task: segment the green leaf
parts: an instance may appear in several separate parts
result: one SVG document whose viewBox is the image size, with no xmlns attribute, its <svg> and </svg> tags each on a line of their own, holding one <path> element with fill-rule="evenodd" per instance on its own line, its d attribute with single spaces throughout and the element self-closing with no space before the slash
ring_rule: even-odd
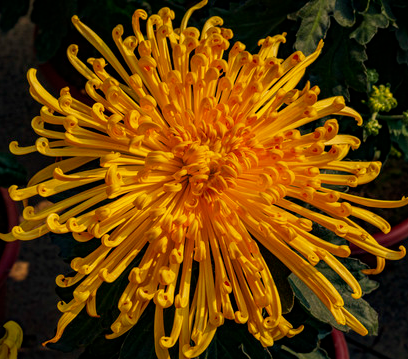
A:
<svg viewBox="0 0 408 359">
<path fill-rule="evenodd" d="M 138 322 L 130 331 L 123 343 L 120 352 L 118 359 L 154 359 L 156 358 L 154 342 L 154 304 L 151 302 L 143 313 Z"/>
<path fill-rule="evenodd" d="M 222 359 L 246 359 L 250 358 L 255 359 L 273 359 L 268 349 L 262 347 L 260 343 L 253 335 L 249 333 L 247 324 L 238 324 L 230 320 L 226 320 L 222 326 L 217 329 L 216 338 L 212 341 L 216 348 L 208 348 L 214 352 L 216 349 L 217 358 Z M 205 354 L 200 355 L 200 359 L 205 359 Z M 207 354 L 207 357 L 212 359 L 214 357 Z"/>
<path fill-rule="evenodd" d="M 370 0 L 352 0 L 353 6 L 356 11 L 362 13 L 367 11 L 369 7 L 370 3 Z"/>
<path fill-rule="evenodd" d="M 370 6 L 370 10 L 363 15 L 363 20 L 359 27 L 350 34 L 350 38 L 354 38 L 359 44 L 364 45 L 370 42 L 377 32 L 379 28 L 387 28 L 389 25 L 389 21 L 386 15 L 385 15 L 380 11 L 374 8 L 374 6 Z"/>
<path fill-rule="evenodd" d="M 377 136 L 368 136 L 364 144 L 365 150 L 371 150 L 372 154 L 376 156 L 379 161 L 384 162 L 388 156 L 391 149 L 391 144 L 392 146 L 388 122 L 389 121 L 381 121 L 381 127 Z M 369 158 L 368 156 L 363 158 Z M 373 158 L 375 157 L 370 157 Z"/>
<path fill-rule="evenodd" d="M 296 353 L 292 351 L 288 348 L 283 347 L 283 349 L 284 349 L 293 354 L 299 359 L 330 359 L 327 354 L 327 352 L 323 349 L 319 347 L 314 350 L 313 352 L 307 353 Z"/>
<path fill-rule="evenodd" d="M 333 15 L 335 19 L 338 23 L 339 24 L 344 27 L 350 27 L 354 25 L 356 20 L 355 14 L 355 10 L 353 8 L 352 4 L 352 0 L 336 0 Z"/>
<path fill-rule="evenodd" d="M 84 352 L 80 355 L 78 359 L 98 359 L 102 358 L 107 359 L 117 359 L 122 345 L 126 338 L 126 334 L 114 339 L 106 339 L 104 336 L 100 335 L 89 345 L 85 348 Z"/>
<path fill-rule="evenodd" d="M 219 347 L 221 347 L 225 352 L 222 358 L 228 359 L 232 359 L 231 354 L 228 350 L 225 349 L 222 342 L 218 343 L 217 342 L 217 331 L 212 341 L 206 350 L 198 357 L 195 359 L 216 359 L 220 358 Z"/>
<path fill-rule="evenodd" d="M 102 353 L 104 358 L 117 358 L 117 354 L 119 349 L 126 337 L 126 335 L 114 340 L 106 340 L 104 335 L 111 332 L 109 328 L 119 313 L 117 305 L 119 299 L 129 282 L 128 277 L 130 270 L 139 263 L 142 255 L 138 255 L 133 261 L 113 283 L 102 283 L 97 292 L 96 301 L 96 309 L 101 318 L 96 318 L 90 317 L 84 308 L 79 314 L 67 327 L 64 332 L 61 339 L 56 343 L 47 344 L 51 348 L 65 352 L 69 352 L 78 348 L 86 346 L 87 348 L 82 358 L 91 359 L 101 357 L 100 353 Z M 67 234 L 50 234 L 52 241 L 58 245 L 61 251 L 60 255 L 68 262 L 76 257 L 84 257 L 90 253 L 100 245 L 100 239 L 96 238 L 86 242 L 77 242 L 73 237 L 71 233 Z M 80 282 L 71 287 L 55 289 L 63 301 L 68 302 L 73 298 L 73 292 Z"/>
<path fill-rule="evenodd" d="M 397 60 L 398 64 L 407 64 L 408 66 L 408 51 L 405 51 L 399 50 L 397 54 Z"/>
<path fill-rule="evenodd" d="M 321 39 L 325 38 L 328 29 L 330 25 L 330 13 L 334 10 L 335 0 L 312 0 L 306 4 L 303 8 L 298 11 L 296 15 L 301 18 L 301 23 L 296 36 L 295 48 L 301 51 L 306 55 L 308 55 L 315 51 L 318 43 Z"/>
<path fill-rule="evenodd" d="M 218 328 L 213 340 L 207 349 L 196 359 L 271 359 L 272 357 L 269 348 L 265 349 L 253 335 L 249 333 L 247 324 L 238 324 L 231 320 L 225 320 L 224 324 Z M 154 326 L 153 322 L 155 306 L 152 304 L 148 306 L 136 325 L 129 333 L 122 345 L 120 352 L 119 359 L 135 359 L 156 358 L 154 347 Z M 172 323 L 174 311 L 169 309 L 164 310 L 164 323 Z M 170 351 L 171 357 L 176 357 L 178 352 L 177 344 Z M 272 359 L 284 359 L 285 357 L 276 356 L 274 354 Z M 168 333 L 172 328 L 165 328 Z"/>
<path fill-rule="evenodd" d="M 24 167 L 17 162 L 15 156 L 7 153 L 0 153 L 0 187 L 8 187 L 14 184 L 21 185 L 26 183 L 26 179 L 27 173 Z"/>
<path fill-rule="evenodd" d="M 290 312 L 294 304 L 294 294 L 292 288 L 289 283 L 288 276 L 292 273 L 285 265 L 268 250 L 263 246 L 259 242 L 260 251 L 268 266 L 271 273 L 279 294 L 281 302 L 282 312 L 283 314 Z"/>
<path fill-rule="evenodd" d="M 224 26 L 233 30 L 234 36 L 233 41 L 241 41 L 247 46 L 248 52 L 257 48 L 257 44 L 259 40 L 266 37 L 275 35 L 276 29 L 287 17 L 287 14 L 297 11 L 300 7 L 304 5 L 305 0 L 286 1 L 274 0 L 247 0 L 240 2 L 229 2 L 228 8 L 217 7 L 218 3 L 216 0 L 214 6 L 209 9 L 210 16 L 220 16 L 224 21 Z"/>
<path fill-rule="evenodd" d="M 351 297 L 351 291 L 347 284 L 328 266 L 324 263 L 320 262 L 317 266 L 318 270 L 329 280 L 342 296 L 344 300 L 344 307 L 362 323 L 367 329 L 370 335 L 376 335 L 378 330 L 378 315 L 370 305 L 363 299 L 355 299 Z M 289 277 L 296 296 L 304 307 L 311 312 L 312 315 L 321 321 L 327 323 L 340 330 L 347 331 L 347 327 L 337 323 L 330 312 L 318 298 L 310 288 L 293 274 Z M 367 286 L 371 292 L 373 284 L 364 279 L 364 275 L 360 270 L 369 268 L 366 265 L 355 259 L 342 259 L 343 263 L 357 279 L 362 287 L 363 293 Z"/>
<path fill-rule="evenodd" d="M 238 324 L 227 319 L 222 326 L 218 328 L 214 339 L 207 350 L 203 354 L 199 356 L 199 359 L 276 359 L 289 359 L 300 358 L 299 353 L 310 353 L 317 350 L 319 340 L 331 332 L 332 327 L 315 319 L 297 302 L 290 313 L 284 316 L 295 327 L 302 325 L 306 327 L 303 331 L 292 338 L 283 338 L 276 342 L 273 346 L 266 349 L 261 346 L 259 342 L 249 333 L 247 325 Z"/>
<path fill-rule="evenodd" d="M 29 8 L 30 0 L 17 0 L 9 1 L 5 0 L 5 1 L 0 2 L 0 29 L 5 32 L 13 28 L 21 16 L 23 16 L 28 13 Z"/>
<path fill-rule="evenodd" d="M 363 295 L 369 294 L 375 290 L 378 289 L 379 285 L 379 283 L 375 281 L 370 279 L 369 277 L 365 275 L 360 272 L 355 272 L 363 276 L 358 279 L 363 292 Z"/>
<path fill-rule="evenodd" d="M 322 91 L 322 96 L 342 95 L 348 100 L 350 99 L 349 88 L 350 87 L 359 92 L 365 92 L 367 88 L 367 72 L 364 63 L 367 59 L 365 46 L 359 44 L 352 39 L 347 38 L 350 30 L 342 27 L 334 22 L 328 35 L 327 43 L 330 43 L 330 47 L 324 48 L 322 54 L 311 69 L 311 79 L 318 84 Z"/>
<path fill-rule="evenodd" d="M 405 7 L 399 7 L 395 14 L 397 19 L 396 24 L 397 29 L 395 32 L 396 38 L 398 42 L 399 47 L 397 55 L 397 62 L 400 64 L 408 64 L 408 27 L 407 23 L 408 11 L 408 4 L 405 4 Z"/>
<path fill-rule="evenodd" d="M 398 28 L 396 32 L 395 32 L 399 45 L 402 50 L 407 51 L 408 49 L 408 28 L 406 24 L 404 23 L 402 23 L 398 25 Z"/>
<path fill-rule="evenodd" d="M 140 8 L 148 10 L 149 6 L 148 2 L 133 0 L 126 1 L 122 0 L 110 1 L 112 0 L 86 0 L 88 1 L 78 2 L 78 16 L 102 38 L 109 46 L 114 45 L 111 34 L 114 27 L 118 24 L 122 24 L 124 27 L 125 33 L 132 34 L 131 19 L 135 10 Z M 163 3 L 163 1 L 155 1 L 151 3 L 157 6 L 157 3 Z M 161 4 L 164 6 L 169 6 L 167 5 Z"/>
<path fill-rule="evenodd" d="M 297 353 L 308 353 L 314 351 L 317 347 L 320 340 L 331 332 L 332 327 L 326 323 L 320 321 L 313 317 L 299 302 L 299 300 L 295 300 L 294 306 L 291 312 L 284 317 L 296 328 L 302 325 L 304 326 L 303 331 L 291 338 L 283 338 L 277 342 L 278 344 L 286 347 Z"/>
<path fill-rule="evenodd" d="M 396 37 L 397 40 L 400 48 L 397 55 L 397 60 L 399 64 L 408 64 L 408 27 L 405 21 L 399 21 L 398 24 L 398 28 L 395 33 Z"/>
<path fill-rule="evenodd" d="M 361 271 L 368 268 L 368 266 L 357 259 L 351 258 L 338 258 L 339 261 L 349 270 L 352 275 L 356 278 L 360 285 L 363 293 L 363 295 L 371 293 L 373 290 L 378 288 L 379 283 L 375 281 L 370 279 L 371 278 Z M 324 267 L 329 270 L 330 276 L 334 281 L 337 277 L 337 280 L 340 280 L 340 283 L 343 283 L 339 276 L 330 269 L 325 264 Z M 326 271 L 324 270 L 323 274 L 326 274 Z M 348 291 L 345 292 L 348 293 Z"/>
<path fill-rule="evenodd" d="M 140 262 L 141 256 L 138 256 L 113 283 L 103 283 L 97 291 L 96 300 L 96 309 L 101 318 L 96 318 L 90 317 L 84 308 L 77 316 L 66 328 L 60 340 L 56 343 L 51 343 L 47 345 L 51 348 L 65 352 L 69 352 L 81 347 L 90 345 L 90 349 L 98 343 L 100 350 L 106 345 L 107 352 L 114 352 L 118 345 L 119 340 L 113 342 L 104 339 L 104 335 L 111 332 L 109 328 L 118 315 L 119 311 L 117 305 L 119 299 L 129 282 L 128 277 L 130 270 Z M 69 288 L 60 288 L 65 290 L 63 300 L 68 296 L 72 297 L 72 293 L 75 287 Z M 72 292 L 68 294 L 68 291 Z"/>
<path fill-rule="evenodd" d="M 405 160 L 408 160 L 408 129 L 406 125 L 400 121 L 387 121 L 388 126 L 390 131 L 391 137 L 392 142 L 396 143 L 399 149 L 403 152 Z"/>
<path fill-rule="evenodd" d="M 394 14 L 392 10 L 392 5 L 393 5 L 392 1 L 394 0 L 391 0 L 391 2 L 390 4 L 390 0 L 380 0 L 381 4 L 381 10 L 384 15 L 391 21 L 395 21 L 396 19 Z"/>
<path fill-rule="evenodd" d="M 139 319 L 138 323 L 129 331 L 121 347 L 118 359 L 156 359 L 154 339 L 154 326 L 155 304 L 150 302 Z M 170 308 L 164 310 L 164 322 L 171 322 L 171 318 L 165 316 L 169 312 L 174 313 L 174 309 Z M 177 343 L 174 349 L 178 350 Z"/>
<path fill-rule="evenodd" d="M 51 343 L 47 344 L 47 347 L 67 353 L 75 350 L 79 348 L 87 345 L 93 341 L 104 329 L 101 327 L 100 322 L 97 318 L 93 318 L 89 317 L 85 310 L 82 310 L 72 322 L 68 326 L 65 330 L 62 337 L 59 341 L 55 343 Z"/>
<path fill-rule="evenodd" d="M 299 358 L 299 354 L 292 351 L 288 348 L 284 346 L 282 346 L 278 344 L 274 344 L 274 346 L 270 349 L 273 359 L 295 359 Z"/>
</svg>

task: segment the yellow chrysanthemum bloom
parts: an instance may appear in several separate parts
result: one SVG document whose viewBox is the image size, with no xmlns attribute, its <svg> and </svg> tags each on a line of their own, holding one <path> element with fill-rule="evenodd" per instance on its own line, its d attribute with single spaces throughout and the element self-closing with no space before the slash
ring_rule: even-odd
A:
<svg viewBox="0 0 408 359">
<path fill-rule="evenodd" d="M 122 39 L 123 29 L 119 24 L 113 31 L 113 38 L 129 69 L 124 67 L 102 40 L 74 15 L 73 22 L 76 28 L 104 57 L 88 59 L 92 69 L 78 59 L 76 45 L 69 46 L 68 57 L 73 66 L 87 79 L 86 92 L 96 103 L 91 107 L 71 97 L 67 87 L 57 100 L 40 85 L 32 68 L 28 73 L 31 94 L 43 107 L 39 116 L 33 119 L 32 126 L 40 137 L 35 145 L 23 148 L 13 141 L 9 147 L 14 154 L 25 154 L 37 151 L 44 155 L 63 159 L 39 171 L 25 188 L 10 187 L 10 195 L 15 200 L 25 200 L 36 195 L 45 197 L 76 188 L 76 194 L 36 213 L 29 205 L 23 210 L 24 221 L 1 238 L 7 241 L 35 239 L 49 232 L 60 233 L 72 232 L 75 239 L 81 242 L 100 237 L 100 246 L 86 257 L 73 259 L 70 266 L 78 273 L 73 277 L 57 276 L 57 285 L 64 287 L 80 283 L 73 292 L 74 300 L 57 305 L 63 314 L 52 342 L 58 341 L 67 325 L 85 308 L 90 316 L 96 317 L 96 295 L 102 283 L 115 281 L 138 255 L 142 256 L 139 266 L 131 268 L 128 284 L 118 303 L 120 314 L 112 325 L 108 338 L 118 337 L 134 326 L 149 303 L 155 302 L 154 332 L 155 348 L 158 358 L 169 358 L 168 349 L 178 343 L 180 358 L 194 358 L 204 351 L 225 319 L 247 324 L 249 332 L 265 346 L 272 346 L 275 340 L 298 333 L 302 328 L 294 328 L 283 316 L 274 277 L 259 250 L 258 243 L 270 251 L 313 291 L 328 308 L 337 321 L 364 335 L 367 331 L 344 307 L 344 301 L 331 283 L 314 266 L 320 261 L 326 262 L 352 288 L 354 299 L 362 295 L 358 282 L 336 258 L 350 256 L 349 246 L 333 244 L 311 233 L 313 221 L 378 257 L 377 268 L 366 272 L 381 272 L 386 259 L 401 259 L 406 250 L 394 251 L 384 248 L 351 218 L 361 219 L 386 232 L 391 229 L 387 221 L 354 204 L 372 207 L 398 207 L 408 203 L 406 197 L 399 201 L 383 201 L 362 198 L 334 190 L 332 185 L 355 186 L 369 182 L 378 175 L 381 164 L 376 162 L 343 161 L 350 148 L 355 149 L 361 143 L 356 137 L 338 134 L 338 120 L 330 119 L 310 133 L 303 134 L 296 128 L 330 115 L 352 116 L 361 126 L 362 120 L 358 113 L 346 106 L 341 96 L 318 100 L 319 88 L 308 84 L 301 90 L 295 89 L 306 69 L 319 55 L 323 43 L 308 57 L 297 51 L 285 60 L 277 58 L 279 45 L 285 42 L 285 34 L 262 39 L 258 54 L 251 54 L 237 41 L 228 52 L 233 31 L 221 27 L 222 19 L 212 16 L 201 30 L 186 26 L 192 13 L 206 4 L 204 0 L 186 12 L 179 29 L 173 29 L 174 12 L 165 7 L 149 18 L 144 10 L 135 11 L 132 22 L 134 35 Z M 164 332 L 163 311 L 173 305 L 175 309 L 171 332 Z M 124 82 L 118 82 L 105 68 L 106 60 Z M 196 284 L 191 280 L 194 261 L 199 270 Z M 147 20 L 145 36 L 140 29 L 140 19 Z M 93 169 L 82 168 L 94 164 Z"/>
</svg>

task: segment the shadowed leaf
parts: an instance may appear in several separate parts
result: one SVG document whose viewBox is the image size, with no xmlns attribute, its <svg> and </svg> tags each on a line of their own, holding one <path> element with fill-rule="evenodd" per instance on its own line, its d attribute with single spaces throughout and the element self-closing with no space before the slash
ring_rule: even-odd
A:
<svg viewBox="0 0 408 359">
<path fill-rule="evenodd" d="M 379 28 L 387 28 L 389 25 L 389 20 L 380 10 L 376 9 L 371 5 L 369 11 L 363 15 L 363 20 L 359 27 L 350 34 L 350 38 L 354 38 L 359 44 L 364 45 L 370 42 L 377 32 Z"/>
<path fill-rule="evenodd" d="M 335 19 L 341 26 L 346 27 L 350 27 L 354 25 L 356 20 L 355 11 L 353 8 L 352 4 L 352 0 L 337 0 L 335 4 L 335 6 L 333 15 Z"/>
<path fill-rule="evenodd" d="M 327 30 L 330 25 L 330 13 L 334 10 L 335 0 L 313 0 L 309 2 L 301 9 L 297 12 L 296 17 L 301 18 L 301 23 L 296 36 L 295 48 L 301 51 L 306 55 L 308 55 L 315 51 L 317 45 L 320 40 L 325 38 Z"/>
<path fill-rule="evenodd" d="M 376 335 L 378 330 L 378 316 L 374 309 L 363 299 L 355 299 L 351 297 L 351 290 L 345 282 L 329 267 L 324 263 L 320 262 L 317 266 L 319 270 L 333 285 L 340 293 L 344 300 L 344 307 L 362 323 L 367 329 L 370 335 Z M 340 330 L 347 331 L 347 327 L 337 323 L 330 312 L 318 298 L 299 278 L 293 274 L 289 277 L 296 296 L 302 304 L 314 317 L 323 322 L 327 323 Z M 342 259 L 342 261 L 359 282 L 364 294 L 366 286 L 371 292 L 373 284 L 367 281 L 361 271 L 369 267 L 355 259 Z"/>
<path fill-rule="evenodd" d="M 320 87 L 324 96 L 337 95 L 342 95 L 349 101 L 349 87 L 360 92 L 365 92 L 367 88 L 367 75 L 364 63 L 367 59 L 367 57 L 364 46 L 359 44 L 354 40 L 348 38 L 349 29 L 341 27 L 334 22 L 331 30 L 329 34 L 330 39 L 326 42 L 330 43 L 330 47 L 324 48 L 322 54 L 312 69 L 311 73 L 311 77 Z"/>
<path fill-rule="evenodd" d="M 7 153 L 0 153 L 0 187 L 8 187 L 14 184 L 21 185 L 26 183 L 26 179 L 27 173 L 24 167 L 17 162 L 15 156 Z"/>
</svg>

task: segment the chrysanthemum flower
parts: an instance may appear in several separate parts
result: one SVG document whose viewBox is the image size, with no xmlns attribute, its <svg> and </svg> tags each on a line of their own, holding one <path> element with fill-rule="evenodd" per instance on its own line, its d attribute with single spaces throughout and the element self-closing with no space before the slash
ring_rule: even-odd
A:
<svg viewBox="0 0 408 359">
<path fill-rule="evenodd" d="M 35 239 L 47 233 L 71 233 L 79 243 L 100 238 L 100 246 L 86 257 L 73 259 L 70 266 L 78 273 L 72 277 L 57 276 L 57 284 L 62 287 L 76 285 L 71 302 L 58 304 L 62 314 L 53 342 L 58 341 L 67 325 L 85 308 L 90 316 L 97 317 L 96 302 L 99 287 L 105 282 L 113 283 L 137 256 L 142 256 L 139 265 L 130 269 L 129 282 L 117 305 L 120 311 L 107 338 L 118 337 L 133 327 L 151 300 L 155 305 L 154 330 L 155 350 L 159 358 L 168 358 L 168 349 L 178 343 L 180 358 L 194 358 L 205 350 L 225 319 L 247 325 L 250 333 L 266 347 L 283 337 L 296 335 L 303 327 L 295 328 L 282 316 L 280 297 L 273 276 L 259 249 L 259 243 L 272 253 L 313 291 L 327 307 L 337 321 L 364 335 L 367 330 L 344 307 L 344 301 L 335 288 L 315 266 L 320 261 L 326 262 L 352 289 L 354 299 L 363 295 L 358 282 L 336 257 L 348 257 L 350 252 L 348 245 L 336 245 L 311 233 L 314 222 L 376 256 L 379 265 L 368 273 L 381 272 L 386 259 L 401 259 L 406 250 L 394 251 L 384 248 L 352 219 L 357 218 L 388 232 L 391 228 L 386 221 L 360 206 L 392 208 L 408 204 L 408 199 L 385 201 L 363 198 L 337 191 L 335 186 L 355 186 L 369 182 L 377 176 L 382 165 L 378 162 L 343 161 L 349 151 L 361 144 L 357 137 L 338 134 L 338 122 L 331 115 L 352 116 L 361 126 L 362 120 L 357 112 L 346 106 L 342 96 L 318 100 L 319 88 L 308 83 L 301 89 L 295 89 L 306 69 L 318 56 L 323 46 L 322 41 L 314 53 L 306 57 L 298 51 L 285 60 L 277 58 L 279 45 L 285 42 L 285 34 L 259 40 L 259 52 L 251 55 L 239 41 L 230 48 L 233 31 L 221 27 L 222 19 L 212 16 L 200 30 L 186 25 L 193 11 L 205 5 L 203 1 L 186 12 L 179 29 L 173 29 L 174 12 L 165 7 L 149 18 L 144 10 L 136 10 L 132 20 L 134 35 L 122 39 L 123 29 L 119 24 L 113 31 L 113 37 L 127 68 L 95 33 L 74 16 L 72 20 L 79 31 L 104 57 L 88 59 L 90 67 L 77 58 L 77 45 L 68 47 L 68 57 L 73 66 L 87 79 L 86 92 L 95 102 L 92 107 L 72 98 L 68 88 L 62 89 L 60 98 L 56 99 L 39 84 L 34 68 L 28 71 L 28 80 L 33 98 L 45 106 L 31 124 L 39 137 L 34 146 L 20 147 L 15 141 L 10 144 L 11 152 L 21 155 L 37 151 L 44 155 L 62 159 L 38 172 L 25 188 L 10 187 L 10 195 L 15 200 L 25 200 L 36 195 L 45 197 L 76 188 L 75 194 L 38 212 L 28 205 L 23 211 L 24 221 L 1 238 L 7 241 Z M 174 306 L 174 320 L 170 332 L 165 332 L 163 311 Z M 308 134 L 298 129 L 304 125 L 326 117 L 324 124 Z M 140 28 L 140 19 L 147 20 L 145 35 Z M 112 73 L 121 77 L 121 83 Z"/>
</svg>

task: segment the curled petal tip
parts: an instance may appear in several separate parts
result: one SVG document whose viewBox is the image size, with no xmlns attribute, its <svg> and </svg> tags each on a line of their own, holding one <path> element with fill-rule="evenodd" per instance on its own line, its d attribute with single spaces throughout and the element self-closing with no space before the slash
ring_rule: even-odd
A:
<svg viewBox="0 0 408 359">
<path fill-rule="evenodd" d="M 18 239 L 14 237 L 12 233 L 6 233 L 8 234 L 0 233 L 0 240 L 7 242 L 12 242 L 17 240 Z"/>
<path fill-rule="evenodd" d="M 64 313 L 59 323 L 56 336 L 42 345 L 58 341 L 64 329 L 85 306 L 89 315 L 96 317 L 96 291 L 102 282 L 114 282 L 145 245 L 149 246 L 140 265 L 129 273 L 129 286 L 118 307 L 121 313 L 111 327 L 113 333 L 105 336 L 110 339 L 116 338 L 133 327 L 149 302 L 154 300 L 158 322 L 164 308 L 175 305 L 179 325 L 174 338 L 155 330 L 156 350 L 162 354 L 179 340 L 182 357 L 196 357 L 206 349 L 225 318 L 248 324 L 249 330 L 266 348 L 283 336 L 290 337 L 302 331 L 303 325 L 296 329 L 280 315 L 278 290 L 259 295 L 259 282 L 266 288 L 274 283 L 256 243 L 262 243 L 294 272 L 298 271 L 305 283 L 313 279 L 313 287 L 339 323 L 348 325 L 365 336 L 364 327 L 343 308 L 344 300 L 317 273 L 316 264 L 322 259 L 333 265 L 350 286 L 353 298 L 361 298 L 361 289 L 332 257 L 349 257 L 350 247 L 331 244 L 311 234 L 313 221 L 342 237 L 353 239 L 378 256 L 377 268 L 366 272 L 379 273 L 386 259 L 401 259 L 406 253 L 404 246 L 398 251 L 385 249 L 364 237 L 346 220 L 354 211 L 344 200 L 366 204 L 352 196 L 326 196 L 324 183 L 341 182 L 352 186 L 371 181 L 379 171 L 378 165 L 356 167 L 354 163 L 341 168 L 351 169 L 350 176 L 336 178 L 320 172 L 321 168 L 338 167 L 350 148 L 356 149 L 360 142 L 351 136 L 338 135 L 338 122 L 329 119 L 316 135 L 301 134 L 297 129 L 302 124 L 332 115 L 352 116 L 360 126 L 363 118 L 347 106 L 341 95 L 318 102 L 319 87 L 307 84 L 302 91 L 295 89 L 306 68 L 319 56 L 324 44 L 320 39 L 313 54 L 306 57 L 298 51 L 285 61 L 277 60 L 278 45 L 285 41 L 286 33 L 260 41 L 260 53 L 252 55 L 238 41 L 224 57 L 232 35 L 232 30 L 217 28 L 224 21 L 216 16 L 209 19 L 201 31 L 186 25 L 193 12 L 207 5 L 208 0 L 198 1 L 184 16 L 179 29 L 174 30 L 171 21 L 175 13 L 166 7 L 147 21 L 147 38 L 140 29 L 139 19 L 149 19 L 145 10 L 138 10 L 133 14 L 132 24 L 135 35 L 122 40 L 123 26 L 113 28 L 113 36 L 132 74 L 127 71 L 103 41 L 75 15 L 71 21 L 82 35 L 102 54 L 103 59 L 89 59 L 93 71 L 77 57 L 78 47 L 72 44 L 67 51 L 69 60 L 88 80 L 86 91 L 97 103 L 91 108 L 72 97 L 66 88 L 56 99 L 40 85 L 34 68 L 27 72 L 31 95 L 46 107 L 32 126 L 40 136 L 35 145 L 21 149 L 15 141 L 9 146 L 18 155 L 37 151 L 51 157 L 71 157 L 44 169 L 27 188 L 10 187 L 11 198 L 24 200 L 38 194 L 44 197 L 99 180 L 96 186 L 55 204 L 52 209 L 36 213 L 28 206 L 24 212 L 26 221 L 7 235 L 0 235 L 6 241 L 37 238 L 47 232 L 72 233 L 75 240 L 85 242 L 95 237 L 101 239 L 102 246 L 85 258 L 72 260 L 71 266 L 77 273 L 72 277 L 57 276 L 57 285 L 68 288 L 89 275 L 73 292 L 74 298 L 71 303 L 60 303 L 59 307 Z M 199 277 L 196 287 L 206 300 L 197 299 L 191 307 L 197 313 L 207 309 L 205 328 L 198 329 L 197 325 L 187 333 L 181 327 L 180 316 L 190 322 L 204 319 L 189 315 L 190 289 L 189 270 L 194 259 L 205 274 Z M 303 201 L 327 210 L 324 215 L 296 206 L 287 199 L 291 186 L 306 194 Z M 100 160 L 101 168 L 89 170 L 82 168 L 88 155 Z M 127 84 L 121 84 L 109 75 L 109 63 Z M 271 321 L 261 327 L 264 315 L 275 303 Z M 64 127 L 59 133 L 47 129 L 47 123 Z M 408 200 L 404 197 L 395 204 L 383 203 L 385 207 L 394 207 Z M 387 233 L 388 227 L 381 222 L 370 219 Z M 306 217 L 301 223 L 291 211 Z M 261 318 L 254 320 L 253 305 Z M 236 306 L 226 299 L 234 294 Z M 140 248 L 134 249 L 132 241 L 140 243 Z M 373 207 L 379 203 L 371 200 L 366 202 Z M 179 293 L 172 293 L 180 281 Z M 237 273 L 228 280 L 229 271 Z M 366 212 L 354 212 L 364 218 Z M 140 58 L 132 53 L 137 49 Z"/>
<path fill-rule="evenodd" d="M 362 294 L 361 287 L 359 291 L 356 291 L 351 294 L 351 295 L 354 299 L 358 299 L 362 297 Z"/>
<path fill-rule="evenodd" d="M 73 15 L 71 19 L 72 22 L 75 26 L 75 24 L 80 22 L 80 20 L 78 16 L 77 15 Z"/>
<path fill-rule="evenodd" d="M 200 1 L 197 5 L 193 6 L 197 9 L 204 7 L 206 4 L 207 6 L 208 0 L 204 0 Z"/>
<path fill-rule="evenodd" d="M 148 16 L 146 11 L 142 9 L 138 9 L 134 11 L 133 17 L 137 17 L 142 19 L 145 20 L 146 20 Z"/>
<path fill-rule="evenodd" d="M 402 255 L 401 254 L 401 258 L 405 257 L 406 253 L 406 248 L 404 246 L 400 246 L 399 249 Z"/>
<path fill-rule="evenodd" d="M 33 68 L 30 68 L 27 72 L 27 77 L 31 76 L 35 76 L 37 72 L 37 69 Z"/>
</svg>

